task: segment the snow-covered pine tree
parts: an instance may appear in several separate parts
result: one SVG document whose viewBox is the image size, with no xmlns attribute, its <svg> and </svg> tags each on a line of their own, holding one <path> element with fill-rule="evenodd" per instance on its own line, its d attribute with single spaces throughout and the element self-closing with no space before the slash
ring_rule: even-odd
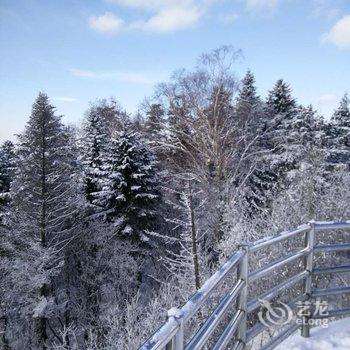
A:
<svg viewBox="0 0 350 350">
<path fill-rule="evenodd" d="M 300 107 L 295 116 L 293 126 L 289 136 L 289 147 L 293 155 L 295 161 L 296 167 L 286 174 L 288 183 L 287 194 L 294 202 L 294 206 L 304 211 L 305 215 L 305 221 L 314 219 L 316 214 L 316 205 L 318 197 L 325 192 L 326 178 L 325 180 L 326 170 L 326 159 L 327 151 L 323 146 L 325 136 L 323 119 L 318 115 L 311 105 L 307 107 Z"/>
<path fill-rule="evenodd" d="M 342 99 L 338 108 L 333 115 L 330 123 L 328 127 L 328 137 L 329 145 L 331 149 L 330 154 L 329 161 L 333 166 L 339 167 L 350 170 L 350 100 L 347 94 L 345 94 Z"/>
<path fill-rule="evenodd" d="M 8 302 L 8 294 L 11 289 L 11 284 L 8 272 L 8 269 L 11 264 L 11 252 L 12 248 L 10 243 L 12 237 L 8 223 L 8 216 L 10 200 L 10 196 L 9 194 L 11 183 L 13 179 L 14 161 L 14 144 L 10 141 L 5 141 L 0 148 L 0 277 L 1 275 L 0 284 L 0 344 L 3 346 L 4 350 L 10 350 L 7 331 L 9 330 L 9 314 L 11 311 L 12 304 Z"/>
<path fill-rule="evenodd" d="M 284 186 L 285 177 L 288 172 L 296 166 L 290 147 L 289 135 L 293 127 L 293 124 L 297 109 L 296 102 L 292 96 L 290 87 L 281 79 L 276 82 L 273 89 L 269 92 L 265 106 L 265 108 L 259 111 L 254 128 L 258 132 L 258 137 L 255 150 L 257 155 L 257 160 L 254 172 L 248 180 L 246 197 L 247 199 L 248 213 L 252 214 L 265 211 L 269 209 L 269 204 L 278 190 Z"/>
<path fill-rule="evenodd" d="M 91 108 L 88 112 L 84 124 L 82 137 L 80 142 L 81 146 L 81 154 L 83 169 L 83 179 L 85 195 L 87 200 L 90 204 L 94 204 L 94 202 L 98 196 L 98 193 L 101 189 L 101 182 L 103 178 L 107 174 L 106 169 L 107 156 L 110 142 L 107 129 L 106 120 L 102 117 L 97 108 Z"/>
<path fill-rule="evenodd" d="M 291 87 L 281 79 L 276 82 L 274 87 L 269 93 L 266 103 L 266 117 L 267 117 L 263 141 L 265 148 L 271 150 L 267 159 L 269 170 L 271 174 L 270 178 L 275 178 L 277 182 L 270 185 L 277 185 L 278 189 L 284 187 L 284 179 L 287 173 L 296 166 L 292 151 L 289 146 L 290 142 L 289 136 L 292 129 L 297 110 L 297 104 L 291 93 Z"/>
<path fill-rule="evenodd" d="M 153 103 L 146 107 L 146 116 L 145 120 L 144 127 L 141 134 L 147 142 L 149 146 L 152 151 L 156 156 L 159 161 L 159 165 L 165 164 L 166 161 L 169 155 L 169 151 L 166 146 L 168 142 L 169 135 L 166 131 L 167 127 L 167 122 L 163 106 L 159 103 Z"/>
<path fill-rule="evenodd" d="M 89 112 L 93 113 L 99 116 L 103 120 L 106 127 L 110 135 L 114 133 L 122 130 L 124 125 L 130 121 L 129 115 L 125 112 L 119 104 L 113 97 L 109 99 L 104 99 L 98 100 L 91 105 Z"/>
<path fill-rule="evenodd" d="M 274 155 L 273 164 L 277 172 L 280 171 L 282 176 L 283 168 L 288 168 L 288 153 L 287 155 L 288 147 L 288 135 L 293 126 L 293 120 L 297 111 L 297 105 L 295 100 L 292 96 L 290 86 L 281 79 L 276 82 L 276 83 L 273 89 L 269 92 L 266 103 L 266 126 L 267 132 L 265 136 L 265 141 L 272 150 Z"/>
<path fill-rule="evenodd" d="M 269 151 L 265 141 L 266 125 L 266 116 L 261 99 L 257 94 L 257 90 L 255 84 L 255 78 L 252 72 L 249 70 L 243 79 L 238 97 L 236 103 L 236 118 L 238 119 L 244 142 L 239 144 L 243 150 L 250 145 L 250 150 L 249 154 L 253 154 L 253 156 L 245 159 L 244 163 L 246 165 L 248 176 L 245 187 L 246 209 L 247 213 L 251 214 L 260 212 L 266 208 L 270 195 L 270 185 L 273 181 L 273 176 L 267 166 L 266 157 Z"/>
<path fill-rule="evenodd" d="M 298 163 L 304 159 L 306 155 L 312 153 L 315 149 L 320 150 L 323 144 L 325 138 L 324 125 L 324 121 L 322 117 L 318 115 L 311 105 L 305 107 L 299 107 L 294 117 L 291 131 L 289 135 L 290 144 L 290 148 L 294 155 L 297 160 L 298 158 Z"/>
<path fill-rule="evenodd" d="M 338 108 L 335 112 L 332 118 L 333 122 L 338 124 L 338 126 L 345 128 L 350 128 L 350 100 L 347 93 L 345 93 L 342 99 Z M 343 134 L 349 135 L 348 130 L 349 129 L 343 129 Z"/>
<path fill-rule="evenodd" d="M 112 140 L 109 156 L 107 162 L 108 173 L 104 181 L 103 188 L 96 203 L 103 208 L 102 212 L 106 218 L 106 220 L 114 225 L 117 233 L 122 236 L 126 236 L 141 241 L 148 241 L 148 235 L 154 229 L 153 225 L 156 215 L 155 208 L 159 200 L 158 178 L 156 172 L 156 162 L 154 156 L 137 133 L 132 130 L 127 124 L 124 130 L 116 135 Z"/>
<path fill-rule="evenodd" d="M 71 154 L 69 147 L 68 135 L 46 94 L 40 93 L 33 106 L 31 115 L 24 132 L 19 136 L 19 141 L 16 157 L 16 168 L 14 180 L 11 187 L 13 229 L 21 243 L 16 246 L 16 255 L 12 269 L 19 306 L 22 317 L 28 317 L 34 321 L 34 330 L 35 338 L 30 340 L 35 348 L 46 349 L 59 332 L 54 330 L 59 323 L 51 320 L 58 319 L 65 302 L 55 295 L 55 290 L 58 286 L 55 281 L 60 272 L 64 262 L 65 252 L 73 238 L 74 222 L 76 215 L 76 187 L 71 180 L 73 174 Z"/>
<path fill-rule="evenodd" d="M 257 94 L 257 90 L 255 84 L 255 78 L 252 72 L 249 70 L 246 74 L 242 81 L 241 86 L 238 97 L 236 103 L 236 115 L 238 120 L 241 125 L 248 125 L 250 129 L 255 129 L 261 116 L 262 103 L 260 98 Z M 257 130 L 248 130 L 254 134 L 256 134 Z"/>
<path fill-rule="evenodd" d="M 10 198 L 9 194 L 11 183 L 13 179 L 15 153 L 14 152 L 14 144 L 10 141 L 5 141 L 0 148 L 0 226 L 3 221 L 3 217 L 8 209 Z"/>
<path fill-rule="evenodd" d="M 266 103 L 267 108 L 272 116 L 283 115 L 287 118 L 292 117 L 295 111 L 296 106 L 296 102 L 291 93 L 291 89 L 289 85 L 280 78 L 275 84 L 274 88 L 269 92 Z"/>
<path fill-rule="evenodd" d="M 147 118 L 145 122 L 145 133 L 150 141 L 156 141 L 159 137 L 162 130 L 164 126 L 164 118 L 165 114 L 164 110 L 161 105 L 162 104 L 156 103 L 154 103 L 149 106 L 149 108 L 146 113 Z"/>
</svg>

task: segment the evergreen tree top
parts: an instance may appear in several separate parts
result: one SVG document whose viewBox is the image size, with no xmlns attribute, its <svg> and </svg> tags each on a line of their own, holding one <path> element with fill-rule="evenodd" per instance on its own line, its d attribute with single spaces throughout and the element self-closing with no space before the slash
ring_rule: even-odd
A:
<svg viewBox="0 0 350 350">
<path fill-rule="evenodd" d="M 240 91 L 240 97 L 256 97 L 255 77 L 254 77 L 253 73 L 249 70 L 248 70 L 245 76 L 242 81 L 242 87 Z"/>
<path fill-rule="evenodd" d="M 155 166 L 156 162 L 154 157 L 138 133 L 126 125 L 125 127 L 112 138 L 109 155 L 106 161 L 107 173 L 102 183 L 102 190 L 98 193 L 95 204 L 103 208 L 101 214 L 106 216 L 107 222 L 112 222 L 114 226 L 121 235 L 137 238 L 145 239 L 146 230 L 151 230 L 153 219 L 155 214 L 153 208 L 155 204 L 155 200 L 159 197 L 158 183 Z"/>
<path fill-rule="evenodd" d="M 54 115 L 53 113 L 55 109 L 55 107 L 54 106 L 50 104 L 49 98 L 46 93 L 40 92 L 32 107 L 32 112 L 28 124 L 30 124 L 32 119 L 41 119 L 43 120 L 48 119 Z M 55 116 L 56 118 L 60 118 L 60 116 Z"/>
<path fill-rule="evenodd" d="M 257 90 L 255 84 L 255 78 L 253 74 L 250 70 L 248 70 L 244 78 L 243 78 L 238 98 L 238 105 L 248 103 L 254 106 L 254 105 L 258 104 L 260 99 L 258 95 L 257 94 Z"/>
<path fill-rule="evenodd" d="M 152 103 L 146 113 L 147 119 L 145 125 L 145 130 L 149 135 L 149 137 L 157 137 L 162 128 L 162 123 L 164 122 L 165 112 L 161 104 L 155 103 L 153 105 Z"/>
<path fill-rule="evenodd" d="M 336 124 L 341 127 L 350 127 L 350 100 L 347 93 L 345 93 L 342 99 L 338 108 L 332 117 L 332 122 Z"/>
<path fill-rule="evenodd" d="M 123 128 L 124 124 L 128 123 L 130 119 L 126 111 L 121 107 L 117 101 L 112 98 L 108 100 L 106 99 L 98 100 L 92 104 L 88 110 L 86 119 L 99 119 L 103 124 L 108 134 L 112 134 L 116 131 L 119 131 Z"/>
<path fill-rule="evenodd" d="M 84 143 L 88 143 L 93 141 L 92 140 L 98 139 L 102 142 L 107 136 L 108 132 L 107 128 L 107 124 L 105 120 L 94 109 L 91 109 L 87 114 L 84 123 L 83 127 L 84 139 Z"/>
<path fill-rule="evenodd" d="M 6 140 L 0 147 L 0 193 L 9 191 L 10 185 L 12 179 L 14 166 L 14 161 L 15 155 L 14 144 L 10 141 Z M 1 200 L 0 198 L 0 202 L 1 204 Z"/>
<path fill-rule="evenodd" d="M 13 205 L 21 220 L 27 224 L 22 229 L 32 236 L 40 236 L 40 241 L 44 246 L 58 243 L 58 235 L 65 235 L 67 231 L 67 224 L 77 209 L 71 203 L 72 198 L 76 198 L 76 188 L 73 180 L 74 156 L 72 152 L 67 128 L 60 121 L 61 117 L 54 114 L 55 107 L 51 105 L 46 94 L 40 93 L 33 105 L 32 112 L 23 134 L 19 135 L 19 143 L 16 154 L 16 172 L 14 180 L 11 186 L 11 196 Z"/>
<path fill-rule="evenodd" d="M 65 129 L 61 121 L 61 116 L 55 115 L 55 107 L 50 104 L 49 98 L 44 92 L 40 92 L 32 107 L 32 111 L 23 134 L 19 135 L 20 147 L 26 146 L 32 146 L 36 145 L 37 147 L 36 151 L 45 146 L 44 144 L 51 143 L 55 140 L 66 136 Z"/>
<path fill-rule="evenodd" d="M 295 111 L 296 107 L 296 100 L 292 96 L 292 91 L 289 85 L 280 78 L 276 83 L 273 89 L 269 92 L 266 104 L 269 110 L 274 114 L 291 114 Z"/>
<path fill-rule="evenodd" d="M 324 136 L 324 122 L 323 118 L 319 116 L 313 107 L 314 106 L 310 105 L 305 107 L 299 107 L 297 112 L 292 122 L 292 131 L 290 135 L 294 140 L 294 142 L 300 143 L 304 146 L 309 143 L 315 143 L 320 141 Z"/>
</svg>

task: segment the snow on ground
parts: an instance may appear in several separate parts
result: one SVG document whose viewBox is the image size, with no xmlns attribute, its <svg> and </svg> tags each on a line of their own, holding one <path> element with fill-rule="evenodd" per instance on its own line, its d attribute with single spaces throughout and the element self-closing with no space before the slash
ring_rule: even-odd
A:
<svg viewBox="0 0 350 350">
<path fill-rule="evenodd" d="M 341 350 L 350 349 L 350 318 L 344 319 L 332 322 L 330 321 L 327 328 L 318 327 L 311 330 L 310 338 L 303 338 L 297 333 L 292 336 L 276 348 L 276 350 Z"/>
</svg>

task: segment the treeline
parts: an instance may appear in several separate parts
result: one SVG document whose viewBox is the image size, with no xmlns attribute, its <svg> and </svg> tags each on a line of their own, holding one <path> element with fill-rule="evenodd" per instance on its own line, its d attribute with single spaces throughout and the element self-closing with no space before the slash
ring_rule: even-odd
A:
<svg viewBox="0 0 350 350">
<path fill-rule="evenodd" d="M 263 233 L 294 226 L 312 219 L 342 219 L 350 217 L 350 101 L 346 94 L 330 120 L 325 120 L 312 107 L 298 105 L 287 82 L 279 79 L 264 101 L 257 93 L 253 72 L 249 71 L 241 82 L 235 78 L 232 67 L 238 53 L 225 47 L 202 56 L 195 71 L 177 71 L 168 82 L 158 86 L 153 97 L 145 102 L 138 115 L 130 116 L 113 99 L 96 102 L 87 110 L 83 125 L 76 128 L 64 126 L 46 94 L 40 93 L 33 105 L 32 112 L 23 132 L 14 144 L 7 140 L 0 149 L 0 291 L 0 343 L 2 349 L 136 349 L 163 320 L 167 307 L 183 303 L 236 247 L 239 242 L 253 240 Z"/>
</svg>

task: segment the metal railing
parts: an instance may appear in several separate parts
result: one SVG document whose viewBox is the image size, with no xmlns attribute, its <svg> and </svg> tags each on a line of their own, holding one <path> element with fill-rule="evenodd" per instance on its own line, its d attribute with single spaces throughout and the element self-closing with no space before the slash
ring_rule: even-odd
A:
<svg viewBox="0 0 350 350">
<path fill-rule="evenodd" d="M 350 221 L 340 222 L 320 222 L 312 221 L 291 231 L 285 231 L 274 237 L 267 237 L 249 245 L 241 245 L 239 250 L 213 275 L 204 284 L 189 300 L 181 309 L 174 308 L 168 311 L 168 320 L 139 350 L 197 350 L 203 348 L 215 331 L 219 330 L 219 324 L 232 306 L 236 301 L 236 310 L 214 344 L 210 347 L 214 350 L 226 349 L 229 345 L 232 350 L 244 349 L 246 345 L 266 329 L 266 325 L 258 322 L 248 330 L 248 315 L 259 308 L 261 299 L 269 301 L 274 299 L 297 284 L 303 282 L 304 291 L 289 304 L 294 305 L 299 301 L 321 296 L 340 295 L 350 293 L 350 287 L 343 287 L 327 289 L 314 289 L 312 282 L 315 275 L 350 272 L 350 265 L 332 267 L 314 268 L 314 254 L 320 252 L 329 252 L 350 251 L 350 243 L 325 244 L 321 245 L 315 243 L 315 236 L 317 231 L 330 230 L 350 230 Z M 305 246 L 301 250 L 288 254 L 282 258 L 271 262 L 261 268 L 251 272 L 248 271 L 248 260 L 250 255 L 260 250 L 301 235 L 305 235 Z M 237 280 L 196 333 L 189 339 L 185 339 L 185 330 L 188 323 L 218 287 L 235 268 L 237 272 Z M 304 270 L 285 280 L 262 294 L 258 298 L 248 301 L 249 284 L 266 276 L 273 271 L 288 264 L 299 260 L 304 259 Z M 265 344 L 262 349 L 272 349 L 301 327 L 301 336 L 309 337 L 309 322 L 303 322 L 303 327 L 293 323 L 285 328 Z M 328 317 L 350 315 L 350 308 L 329 311 Z"/>
</svg>

